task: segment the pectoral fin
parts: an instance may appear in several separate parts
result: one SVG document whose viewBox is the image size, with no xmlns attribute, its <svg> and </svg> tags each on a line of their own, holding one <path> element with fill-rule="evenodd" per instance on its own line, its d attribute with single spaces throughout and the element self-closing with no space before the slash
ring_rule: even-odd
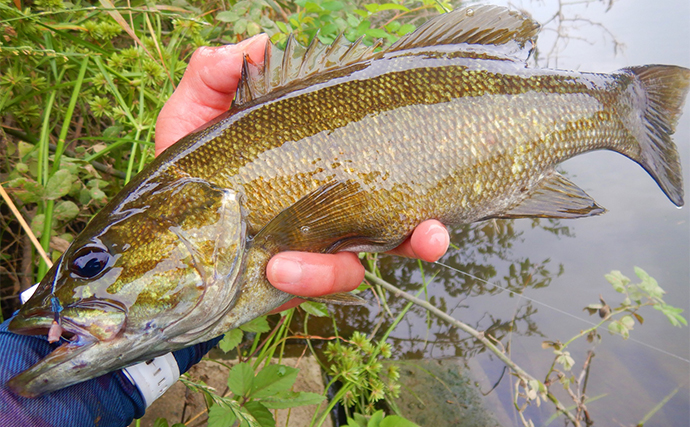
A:
<svg viewBox="0 0 690 427">
<path fill-rule="evenodd" d="M 606 210 L 595 202 L 588 194 L 557 172 L 551 170 L 529 193 L 525 199 L 507 211 L 491 218 L 574 218 L 591 216 L 603 214 Z"/>
<path fill-rule="evenodd" d="M 370 228 L 357 217 L 366 216 L 368 207 L 365 192 L 361 191 L 360 185 L 353 182 L 338 181 L 320 187 L 280 213 L 258 233 L 254 240 L 254 244 L 268 245 L 277 251 L 290 250 L 329 253 L 345 250 L 349 247 L 374 246 L 386 245 L 388 242 L 377 236 L 377 231 Z"/>
</svg>

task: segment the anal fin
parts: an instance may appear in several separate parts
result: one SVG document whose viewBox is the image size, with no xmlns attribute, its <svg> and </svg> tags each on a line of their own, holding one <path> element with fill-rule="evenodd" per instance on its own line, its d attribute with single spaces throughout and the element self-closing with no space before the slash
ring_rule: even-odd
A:
<svg viewBox="0 0 690 427">
<path fill-rule="evenodd" d="M 368 302 L 364 299 L 353 294 L 349 293 L 338 293 L 317 297 L 310 297 L 298 296 L 299 298 L 310 301 L 328 304 L 332 304 L 350 306 L 362 305 L 366 305 Z"/>
<path fill-rule="evenodd" d="M 504 213 L 492 216 L 494 218 L 575 218 L 599 215 L 605 213 L 606 209 L 599 205 L 583 190 L 557 172 L 551 170 L 530 192 L 527 198 Z"/>
</svg>

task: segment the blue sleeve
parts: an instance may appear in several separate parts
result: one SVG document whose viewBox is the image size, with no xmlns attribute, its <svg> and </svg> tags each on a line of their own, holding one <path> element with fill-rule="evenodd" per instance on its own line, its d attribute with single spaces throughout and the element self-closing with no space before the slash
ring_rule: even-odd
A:
<svg viewBox="0 0 690 427">
<path fill-rule="evenodd" d="M 0 326 L 0 426 L 14 426 L 43 427 L 56 426 L 91 427 L 95 425 L 102 427 L 124 427 L 129 425 L 133 419 L 143 417 L 145 409 L 145 404 L 138 390 L 120 370 L 94 379 L 65 388 L 38 398 L 26 398 L 16 395 L 6 387 L 7 380 L 36 363 L 59 344 L 49 344 L 45 337 L 18 335 L 7 331 L 7 321 Z M 219 339 L 187 348 L 174 353 L 181 373 L 185 372 L 216 344 Z"/>
</svg>

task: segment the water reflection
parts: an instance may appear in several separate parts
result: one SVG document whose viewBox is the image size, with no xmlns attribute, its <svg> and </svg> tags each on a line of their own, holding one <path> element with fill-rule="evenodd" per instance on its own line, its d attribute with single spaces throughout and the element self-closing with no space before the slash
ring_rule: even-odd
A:
<svg viewBox="0 0 690 427">
<path fill-rule="evenodd" d="M 419 261 L 379 255 L 377 262 L 383 279 L 409 293 L 416 294 L 425 282 L 429 283 L 426 295 L 431 304 L 448 313 L 467 308 L 477 297 L 504 294 L 511 299 L 529 289 L 546 288 L 565 271 L 563 265 L 552 263 L 548 257 L 537 261 L 515 253 L 512 248 L 523 240 L 524 231 L 516 231 L 515 220 L 493 220 L 485 222 L 465 225 L 450 231 L 454 246 L 440 262 L 446 266 L 433 266 L 432 271 L 422 272 L 430 267 L 420 266 Z M 394 345 L 394 353 L 396 358 L 413 359 L 444 356 L 472 357 L 486 350 L 480 343 L 435 317 L 430 315 L 421 307 L 413 306 L 389 339 Z M 334 310 L 340 335 L 347 337 L 355 331 L 386 331 L 394 321 L 394 316 L 405 308 L 407 300 L 386 294 L 384 303 L 379 302 L 370 294 L 371 305 L 362 307 L 339 307 Z M 502 342 L 512 332 L 528 336 L 544 337 L 532 317 L 538 310 L 530 300 L 521 301 L 513 310 L 500 313 L 487 311 L 469 324 Z M 532 220 L 531 227 L 557 236 L 569 237 L 573 234 L 568 227 L 557 220 Z M 332 334 L 333 325 L 330 319 L 312 319 L 309 324 L 309 333 L 325 336 Z M 298 329 L 304 328 L 300 322 Z"/>
</svg>

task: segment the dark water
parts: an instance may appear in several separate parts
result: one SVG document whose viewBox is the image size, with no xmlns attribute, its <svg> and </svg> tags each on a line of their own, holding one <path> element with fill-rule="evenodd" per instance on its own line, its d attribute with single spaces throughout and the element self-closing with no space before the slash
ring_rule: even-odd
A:
<svg viewBox="0 0 690 427">
<path fill-rule="evenodd" d="M 554 357 L 551 351 L 540 348 L 543 340 L 565 341 L 598 320 L 582 310 L 585 305 L 598 302 L 600 295 L 614 307 L 623 300 L 602 277 L 611 270 L 620 270 L 635 281 L 633 266 L 644 268 L 667 291 L 665 301 L 690 312 L 690 220 L 688 207 L 677 210 L 640 166 L 613 152 L 596 152 L 577 157 L 561 166 L 566 175 L 610 211 L 603 216 L 572 221 L 536 221 L 524 220 L 478 224 L 454 230 L 452 240 L 459 248 L 451 250 L 442 262 L 479 278 L 474 279 L 439 265 L 423 265 L 428 278 L 437 273 L 428 289 L 429 299 L 452 316 L 480 330 L 488 330 L 510 348 L 512 360 L 542 381 Z M 644 325 L 636 325 L 628 341 L 601 331 L 603 341 L 594 348 L 582 338 L 568 348 L 576 363 L 574 371 L 579 373 L 589 348 L 595 351 L 586 395 L 599 398 L 587 405 L 597 425 L 635 425 L 667 396 L 677 391 L 645 425 L 650 426 L 687 426 L 690 421 L 690 329 L 672 327 L 661 313 L 650 308 L 639 313 L 645 318 Z M 568 17 L 578 16 L 601 22 L 627 48 L 615 55 L 611 39 L 597 28 L 582 21 L 568 23 L 571 36 L 588 38 L 589 42 L 570 41 L 558 56 L 558 68 L 607 72 L 631 65 L 662 63 L 690 66 L 690 2 L 684 0 L 657 2 L 632 0 L 616 2 L 608 13 L 603 2 L 563 10 Z M 438 358 L 463 356 L 485 392 L 502 376 L 503 364 L 464 334 L 414 308 L 391 335 L 399 358 Z M 384 278 L 415 294 L 423 281 L 417 264 L 383 256 L 381 263 Z M 345 336 L 352 330 L 386 329 L 391 320 L 382 320 L 382 311 L 375 308 L 340 311 L 338 324 Z M 486 397 L 486 404 L 504 425 L 520 425 L 513 408 L 511 379 L 506 374 L 496 389 Z M 686 107 L 675 137 L 683 161 L 685 182 L 690 184 L 690 108 Z M 540 23 L 554 14 L 556 2 L 522 2 Z M 543 425 L 555 410 L 549 403 L 526 411 L 537 425 Z M 550 49 L 550 32 L 543 31 L 540 49 Z M 396 314 L 404 305 L 404 301 L 389 299 L 391 311 Z M 572 405 L 565 394 L 558 395 L 567 407 Z M 511 294 L 503 287 L 523 295 Z"/>
</svg>

